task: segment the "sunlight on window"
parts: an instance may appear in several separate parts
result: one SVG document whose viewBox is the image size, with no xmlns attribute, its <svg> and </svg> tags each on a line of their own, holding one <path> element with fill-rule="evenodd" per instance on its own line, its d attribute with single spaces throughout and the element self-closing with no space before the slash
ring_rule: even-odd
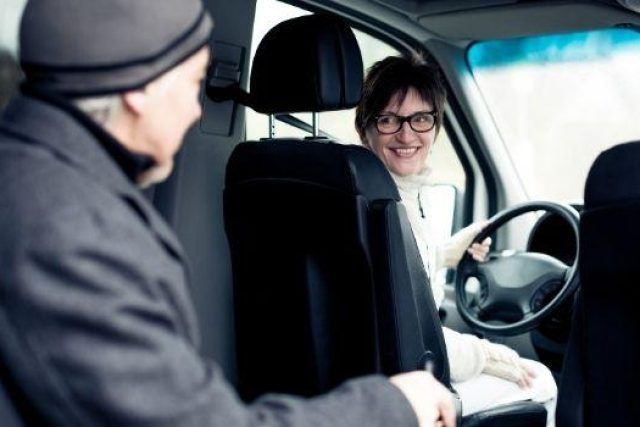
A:
<svg viewBox="0 0 640 427">
<path fill-rule="evenodd" d="M 2 0 L 0 3 L 0 50 L 6 50 L 16 57 L 18 48 L 18 32 L 20 20 L 23 10 L 26 5 L 26 0 Z"/>
<path fill-rule="evenodd" d="M 531 198 L 570 201 L 581 199 L 589 167 L 601 151 L 615 144 L 640 139 L 640 121 L 636 120 L 640 94 L 640 34 L 627 28 L 601 31 L 479 43 L 470 48 L 469 59 L 473 73 L 513 160 Z"/>
</svg>

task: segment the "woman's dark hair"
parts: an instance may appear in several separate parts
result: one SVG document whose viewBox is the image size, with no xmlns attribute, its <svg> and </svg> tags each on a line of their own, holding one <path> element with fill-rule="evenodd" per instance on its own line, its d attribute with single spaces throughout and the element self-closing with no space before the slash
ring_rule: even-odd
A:
<svg viewBox="0 0 640 427">
<path fill-rule="evenodd" d="M 355 121 L 356 129 L 362 141 L 366 142 L 364 137 L 366 128 L 379 113 L 384 109 L 395 94 L 399 93 L 401 102 L 403 101 L 409 89 L 414 88 L 423 100 L 431 104 L 435 113 L 436 123 L 435 127 L 437 133 L 442 125 L 443 110 L 446 99 L 446 91 L 439 70 L 432 65 L 426 63 L 423 58 L 417 55 L 409 57 L 391 56 L 377 62 L 368 69 L 363 85 L 362 96 L 356 110 L 356 116 Z"/>
</svg>

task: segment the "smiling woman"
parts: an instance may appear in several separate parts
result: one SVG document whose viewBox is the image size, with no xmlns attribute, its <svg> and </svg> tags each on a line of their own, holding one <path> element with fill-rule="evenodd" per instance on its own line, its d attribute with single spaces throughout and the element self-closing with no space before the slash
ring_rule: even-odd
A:
<svg viewBox="0 0 640 427">
<path fill-rule="evenodd" d="M 379 157 L 391 173 L 397 187 L 416 242 L 423 265 L 429 279 L 425 285 L 431 289 L 436 307 L 440 307 L 445 299 L 445 286 L 435 273 L 444 267 L 455 268 L 466 253 L 479 262 L 484 262 L 491 246 L 490 237 L 473 244 L 475 236 L 487 225 L 482 222 L 474 223 L 456 233 L 445 244 L 439 245 L 433 241 L 432 203 L 424 203 L 421 194 L 430 182 L 430 153 L 441 124 L 446 95 L 440 72 L 417 55 L 409 57 L 392 56 L 376 63 L 368 71 L 363 84 L 363 93 L 356 111 L 356 127 L 363 144 Z M 492 408 L 504 403 L 529 400 L 545 403 L 549 416 L 547 425 L 552 426 L 557 387 L 550 372 L 544 365 L 521 357 L 508 347 L 443 327 L 452 384 L 460 396 L 464 415 Z"/>
</svg>

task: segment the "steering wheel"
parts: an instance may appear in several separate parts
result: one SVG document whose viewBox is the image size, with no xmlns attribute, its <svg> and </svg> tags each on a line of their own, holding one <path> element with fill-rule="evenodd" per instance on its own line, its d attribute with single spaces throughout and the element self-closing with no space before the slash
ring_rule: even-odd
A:
<svg viewBox="0 0 640 427">
<path fill-rule="evenodd" d="M 486 262 L 476 262 L 467 252 L 458 265 L 455 284 L 456 304 L 461 317 L 475 330 L 495 335 L 516 335 L 532 330 L 548 317 L 576 291 L 579 283 L 577 271 L 578 259 L 577 252 L 573 264 L 568 266 L 554 257 L 541 253 L 504 251 L 500 253 L 492 254 Z M 493 233 L 510 220 L 523 214 L 534 211 L 547 211 L 559 215 L 570 224 L 575 236 L 577 249 L 579 249 L 579 213 L 571 206 L 553 202 L 528 202 L 505 210 L 490 218 L 489 223 L 475 238 L 473 242 L 480 242 Z M 468 295 L 466 288 L 467 280 L 473 277 L 479 281 L 479 288 L 475 295 Z M 555 297 L 545 302 L 556 291 Z"/>
</svg>

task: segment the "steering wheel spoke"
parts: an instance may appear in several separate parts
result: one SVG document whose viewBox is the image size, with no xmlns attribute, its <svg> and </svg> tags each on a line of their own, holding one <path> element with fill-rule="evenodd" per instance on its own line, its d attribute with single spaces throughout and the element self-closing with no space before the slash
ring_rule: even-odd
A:
<svg viewBox="0 0 640 427">
<path fill-rule="evenodd" d="M 505 251 L 493 254 L 487 262 L 478 263 L 467 254 L 459 264 L 456 276 L 456 302 L 462 318 L 475 329 L 481 332 L 502 335 L 513 335 L 525 332 L 534 328 L 548 316 L 574 292 L 577 284 L 577 259 L 571 267 L 546 254 L 526 252 Z M 558 214 L 570 223 L 574 231 L 577 243 L 579 217 L 575 209 L 568 206 L 550 202 L 536 202 L 517 206 L 500 213 L 492 218 L 488 226 L 475 238 L 476 243 L 481 241 L 510 220 L 527 212 L 542 210 L 554 212 Z M 467 282 L 470 277 L 475 277 L 480 284 L 478 292 L 473 299 L 468 297 Z"/>
</svg>

